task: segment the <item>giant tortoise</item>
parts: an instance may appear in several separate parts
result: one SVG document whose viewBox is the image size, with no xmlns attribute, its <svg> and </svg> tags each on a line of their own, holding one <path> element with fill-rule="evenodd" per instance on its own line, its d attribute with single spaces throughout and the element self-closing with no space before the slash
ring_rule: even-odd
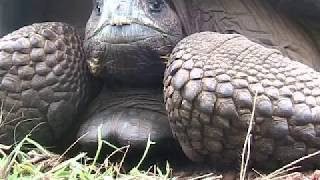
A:
<svg viewBox="0 0 320 180">
<path fill-rule="evenodd" d="M 83 148 L 95 148 L 98 127 L 102 127 L 102 138 L 116 145 L 130 145 L 134 148 L 143 148 L 149 135 L 154 142 L 170 145 L 177 139 L 187 157 L 196 162 L 212 162 L 216 164 L 230 164 L 238 162 L 253 111 L 252 150 L 251 163 L 276 166 L 293 160 L 320 149 L 320 73 L 316 71 L 320 68 L 319 29 L 314 23 L 319 19 L 318 11 L 320 6 L 317 1 L 279 0 L 265 1 L 215 0 L 92 0 L 92 12 L 85 29 L 75 21 L 68 21 L 78 27 L 58 22 L 44 22 L 26 26 L 7 35 L 0 39 L 0 74 L 1 114 L 0 143 L 11 144 L 20 139 L 30 132 L 35 139 L 46 144 L 56 144 L 73 131 L 77 131 L 77 137 L 82 137 L 79 142 Z M 45 21 L 54 20 L 47 14 L 63 16 L 63 12 L 71 13 L 80 13 L 66 10 L 57 12 L 51 10 L 53 4 L 60 2 L 47 0 L 33 8 L 47 8 L 43 13 L 28 11 L 32 18 Z M 22 9 L 30 8 L 33 1 L 23 1 Z M 104 82 L 101 92 L 97 95 L 100 80 Z M 70 1 L 76 7 L 82 4 L 77 1 Z M 319 166 L 319 162 L 315 160 L 309 163 Z"/>
</svg>

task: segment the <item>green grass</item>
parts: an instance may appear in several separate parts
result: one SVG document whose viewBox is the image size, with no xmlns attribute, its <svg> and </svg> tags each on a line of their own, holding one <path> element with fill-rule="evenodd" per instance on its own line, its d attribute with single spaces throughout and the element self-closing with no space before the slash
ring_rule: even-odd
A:
<svg viewBox="0 0 320 180">
<path fill-rule="evenodd" d="M 80 153 L 71 158 L 64 158 L 68 151 L 74 147 L 82 137 L 81 137 L 64 152 L 60 155 L 54 154 L 35 141 L 31 139 L 30 134 L 14 146 L 5 146 L 0 144 L 0 179 L 6 179 L 11 180 L 15 179 L 30 180 L 38 179 L 45 180 L 57 179 L 84 180 L 98 180 L 121 179 L 125 180 L 138 179 L 146 180 L 151 179 L 167 180 L 168 179 L 179 179 L 179 177 L 173 177 L 172 170 L 167 162 L 165 170 L 161 170 L 158 166 L 153 166 L 146 170 L 141 169 L 141 166 L 145 160 L 151 146 L 155 144 L 149 138 L 144 153 L 135 167 L 128 171 L 123 171 L 123 165 L 126 159 L 126 156 L 130 146 L 127 146 L 119 148 L 103 140 L 101 136 L 101 126 L 97 129 L 98 137 L 97 150 L 93 158 L 88 157 L 86 153 Z M 252 131 L 253 127 L 254 113 L 253 113 L 250 120 L 247 135 L 243 147 L 241 166 L 239 178 L 241 180 L 248 179 L 248 171 L 253 171 L 259 180 L 274 180 L 283 179 L 300 174 L 295 170 L 300 169 L 296 165 L 302 161 L 320 155 L 320 151 L 313 153 L 294 161 L 271 173 L 265 175 L 254 170 L 248 169 L 248 164 L 250 157 Z M 103 162 L 97 163 L 101 153 L 102 145 L 107 145 L 115 150 L 105 158 Z M 193 180 L 202 179 L 214 180 L 215 179 L 222 179 L 222 176 L 216 176 L 212 173 L 201 176 L 188 178 Z M 110 160 L 115 154 L 122 153 L 122 158 L 120 162 L 113 164 Z M 256 104 L 256 95 L 254 99 L 254 104 Z M 320 178 L 320 172 L 316 171 L 314 174 L 318 173 Z M 252 112 L 255 112 L 255 105 Z"/>
<path fill-rule="evenodd" d="M 158 167 L 154 166 L 147 171 L 140 170 L 140 167 L 144 160 L 149 150 L 150 146 L 154 144 L 149 138 L 145 151 L 138 164 L 127 173 L 122 173 L 121 169 L 129 146 L 119 148 L 112 146 L 116 150 L 106 158 L 103 163 L 97 163 L 101 148 L 103 144 L 111 145 L 110 144 L 102 140 L 100 134 L 97 151 L 94 158 L 90 158 L 84 153 L 80 153 L 74 157 L 66 160 L 62 155 L 57 155 L 48 151 L 42 146 L 28 137 L 25 137 L 21 142 L 16 145 L 10 153 L 6 154 L 10 147 L 6 146 L 0 146 L 0 179 L 26 179 L 24 180 L 42 179 L 46 180 L 53 179 L 89 180 L 94 179 L 94 180 L 122 179 L 128 180 L 135 179 L 175 179 L 171 177 L 171 170 L 168 163 L 166 167 L 165 172 L 161 171 Z M 117 152 L 123 152 L 123 157 L 120 163 L 114 164 L 110 163 L 109 159 Z M 101 128 L 99 128 L 97 133 L 101 134 Z"/>
<path fill-rule="evenodd" d="M 86 180 L 105 180 L 118 179 L 129 180 L 136 179 L 149 180 L 153 179 L 157 180 L 178 179 L 178 177 L 172 177 L 172 170 L 168 163 L 164 171 L 162 171 L 156 166 L 152 166 L 146 171 L 140 169 L 140 167 L 147 155 L 149 148 L 154 144 L 149 138 L 145 151 L 136 166 L 127 172 L 123 172 L 121 169 L 129 146 L 119 148 L 112 146 L 115 150 L 101 163 L 97 163 L 101 148 L 103 144 L 111 145 L 99 138 L 99 140 L 96 154 L 94 158 L 90 158 L 84 153 L 80 153 L 74 157 L 67 159 L 62 155 L 66 154 L 58 155 L 46 150 L 43 146 L 34 141 L 27 136 L 21 142 L 16 145 L 10 153 L 5 153 L 12 149 L 8 146 L 0 145 L 0 179 L 6 179 L 11 180 L 15 179 L 30 180 L 38 179 L 45 180 L 57 179 Z M 256 176 L 258 180 L 272 180 L 285 179 L 291 176 L 299 176 L 299 173 L 294 171 L 299 167 L 294 166 L 298 163 L 304 160 L 320 154 L 320 151 L 314 153 L 293 162 L 267 175 L 260 174 L 259 172 L 255 171 Z M 213 173 L 197 177 L 190 177 L 191 180 L 206 179 L 211 180 L 222 179 L 222 176 L 215 176 Z M 123 153 L 123 159 L 118 163 L 110 163 L 109 159 L 115 154 L 120 152 Z M 245 168 L 242 168 L 240 174 L 240 179 L 248 179 Z M 100 127 L 97 132 L 101 132 Z"/>
</svg>

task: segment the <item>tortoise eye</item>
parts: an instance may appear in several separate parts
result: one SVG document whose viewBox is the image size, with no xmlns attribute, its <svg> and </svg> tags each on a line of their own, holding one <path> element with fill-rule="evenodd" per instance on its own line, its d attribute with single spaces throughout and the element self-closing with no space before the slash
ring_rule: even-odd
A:
<svg viewBox="0 0 320 180">
<path fill-rule="evenodd" d="M 160 12 L 162 10 L 164 3 L 164 1 L 162 0 L 150 0 L 149 3 L 149 8 L 151 12 Z"/>
<path fill-rule="evenodd" d="M 97 0 L 95 4 L 95 7 L 97 15 L 100 16 L 101 14 L 102 2 L 99 0 Z"/>
</svg>

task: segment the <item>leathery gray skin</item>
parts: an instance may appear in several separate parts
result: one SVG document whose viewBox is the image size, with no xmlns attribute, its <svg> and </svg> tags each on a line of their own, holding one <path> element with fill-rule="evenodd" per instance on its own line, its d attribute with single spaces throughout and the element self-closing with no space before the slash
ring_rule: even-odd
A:
<svg viewBox="0 0 320 180">
<path fill-rule="evenodd" d="M 174 149 L 173 147 L 179 148 L 177 141 L 173 139 L 166 111 L 164 106 L 162 94 L 160 88 L 142 88 L 105 88 L 91 104 L 84 117 L 86 120 L 81 126 L 78 132 L 78 137 L 80 137 L 84 134 L 89 133 L 80 140 L 81 148 L 83 150 L 90 153 L 95 153 L 96 151 L 98 135 L 97 130 L 100 125 L 101 127 L 101 134 L 104 140 L 106 140 L 112 144 L 120 147 L 130 145 L 130 151 L 137 152 L 143 152 L 148 141 L 149 135 L 151 140 L 157 143 L 155 151 L 167 149 Z"/>
<path fill-rule="evenodd" d="M 125 82 L 125 84 L 132 84 L 136 85 L 143 81 L 143 85 L 155 83 L 159 86 L 159 80 L 162 79 L 165 65 L 159 57 L 168 55 L 177 42 L 181 40 L 183 36 L 182 29 L 178 16 L 169 4 L 162 0 L 153 0 L 149 1 L 141 0 L 126 0 L 122 1 L 116 0 L 99 0 L 93 1 L 95 7 L 87 24 L 85 45 L 88 57 L 88 63 L 91 71 L 96 77 L 112 79 L 118 81 Z"/>
<path fill-rule="evenodd" d="M 174 143 L 178 146 L 177 141 L 173 139 L 161 93 L 163 76 L 165 68 L 165 61 L 160 57 L 170 54 L 173 48 L 183 37 L 182 26 L 175 12 L 167 2 L 162 0 L 154 0 L 150 1 L 142 0 L 98 0 L 93 2 L 95 7 L 87 24 L 86 30 L 85 47 L 87 54 L 87 60 L 91 73 L 95 76 L 104 79 L 105 86 L 100 95 L 93 101 L 85 114 L 85 120 L 81 126 L 77 136 L 80 137 L 86 133 L 88 134 L 79 141 L 83 149 L 95 152 L 97 140 L 97 129 L 101 124 L 102 130 L 102 138 L 118 146 L 125 146 L 129 144 L 133 150 L 144 149 L 150 135 L 151 140 L 157 142 L 157 148 L 163 145 L 172 148 Z"/>
</svg>

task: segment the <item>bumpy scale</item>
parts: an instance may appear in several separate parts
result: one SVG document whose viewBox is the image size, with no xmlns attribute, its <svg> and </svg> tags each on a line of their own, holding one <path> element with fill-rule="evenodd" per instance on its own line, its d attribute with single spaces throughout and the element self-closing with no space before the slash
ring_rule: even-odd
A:
<svg viewBox="0 0 320 180">
<path fill-rule="evenodd" d="M 36 139 L 47 144 L 50 144 L 57 140 L 70 126 L 73 120 L 87 100 L 88 90 L 89 72 L 86 66 L 83 48 L 82 41 L 73 28 L 63 23 L 43 23 L 24 27 L 0 39 L 0 97 L 2 103 L 1 110 L 0 137 L 0 142 L 6 144 L 12 144 L 13 137 L 19 140 L 29 133 L 34 132 Z"/>
<path fill-rule="evenodd" d="M 249 40 L 243 36 L 235 34 L 222 34 L 211 32 L 204 32 L 189 36 L 180 42 L 173 51 L 166 69 L 164 83 L 164 93 L 166 105 L 172 129 L 188 157 L 195 161 L 208 161 L 225 164 L 238 163 L 251 116 L 256 92 L 257 94 L 252 143 L 251 162 L 255 164 L 261 164 L 265 167 L 276 167 L 272 165 L 286 163 L 296 159 L 320 149 L 320 74 L 311 68 L 301 63 L 293 61 L 283 55 L 277 50 L 265 47 Z M 311 162 L 319 165 L 319 161 L 315 160 Z"/>
</svg>

